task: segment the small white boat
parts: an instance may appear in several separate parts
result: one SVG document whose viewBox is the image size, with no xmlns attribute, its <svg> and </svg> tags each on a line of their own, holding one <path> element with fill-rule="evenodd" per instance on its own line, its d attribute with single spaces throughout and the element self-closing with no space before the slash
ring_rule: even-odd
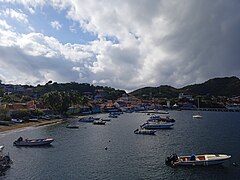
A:
<svg viewBox="0 0 240 180">
<path fill-rule="evenodd" d="M 13 145 L 18 146 L 38 146 L 47 145 L 51 144 L 54 140 L 53 138 L 47 138 L 31 139 L 24 139 L 21 137 L 20 137 L 15 141 L 14 140 Z"/>
<path fill-rule="evenodd" d="M 157 130 L 151 130 L 141 129 L 138 129 L 134 130 L 134 133 L 137 134 L 150 135 L 155 135 L 156 131 Z"/>
<path fill-rule="evenodd" d="M 162 122 L 160 121 L 165 122 L 175 122 L 175 119 L 168 117 L 170 116 L 162 117 L 158 115 L 152 115 L 154 116 L 150 116 L 150 118 L 146 121 L 151 122 L 151 121 L 154 122 Z"/>
<path fill-rule="evenodd" d="M 176 166 L 201 166 L 216 165 L 221 164 L 226 160 L 230 159 L 231 157 L 231 155 L 219 154 L 206 154 L 200 155 L 182 156 L 178 156 L 175 154 L 171 154 L 165 161 L 165 162 L 167 165 Z"/>
<path fill-rule="evenodd" d="M 204 118 L 200 115 L 199 108 L 199 97 L 198 99 L 198 110 L 197 114 L 193 115 L 193 118 L 198 119 Z"/>
<path fill-rule="evenodd" d="M 203 117 L 199 114 L 195 114 L 197 115 L 193 115 L 193 118 L 200 119 Z"/>
<path fill-rule="evenodd" d="M 173 123 L 159 122 L 146 122 L 148 123 L 143 123 L 145 124 L 141 125 L 141 128 L 150 129 L 168 129 L 172 128 L 173 124 L 174 125 Z"/>
</svg>

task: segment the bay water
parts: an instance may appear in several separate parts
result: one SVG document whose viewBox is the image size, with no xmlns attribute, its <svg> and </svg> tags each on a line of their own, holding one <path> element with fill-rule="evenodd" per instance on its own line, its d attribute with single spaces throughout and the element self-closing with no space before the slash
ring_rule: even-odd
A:
<svg viewBox="0 0 240 180">
<path fill-rule="evenodd" d="M 32 127 L 20 130 L 0 134 L 0 144 L 5 146 L 4 152 L 9 152 L 13 162 L 12 166 L 0 180 L 11 180 L 15 179 L 20 180 L 80 180 L 106 180 L 132 180 L 151 179 L 151 180 L 166 179 L 239 179 L 240 174 L 240 113 L 226 112 L 200 112 L 204 119 L 192 119 L 193 111 L 169 111 L 170 117 L 176 120 L 175 124 L 171 130 L 158 130 L 155 136 L 134 134 L 133 131 L 146 121 L 150 116 L 144 113 L 125 113 L 114 119 L 104 125 L 94 125 L 90 123 L 86 123 L 78 122 L 78 118 L 67 119 L 66 122 L 42 127 Z M 222 165 L 203 167 L 170 167 L 165 165 L 165 158 L 172 153 L 176 153 L 180 155 L 215 153 L 229 154 L 233 157 Z M 12 142 L 21 136 L 24 138 L 44 138 L 51 137 L 55 139 L 51 146 L 41 147 L 14 147 Z M 75 123 L 79 125 L 79 129 L 69 129 L 65 127 L 69 123 Z M 108 114 L 98 114 L 97 117 L 107 118 Z M 239 165 L 239 166 L 233 166 L 233 162 Z"/>
</svg>

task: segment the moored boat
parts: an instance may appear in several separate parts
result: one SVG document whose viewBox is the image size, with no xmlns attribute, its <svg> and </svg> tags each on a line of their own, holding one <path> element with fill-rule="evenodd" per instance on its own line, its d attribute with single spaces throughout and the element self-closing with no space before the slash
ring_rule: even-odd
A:
<svg viewBox="0 0 240 180">
<path fill-rule="evenodd" d="M 105 125 L 106 123 L 106 121 L 98 120 L 94 120 L 93 123 L 95 125 Z"/>
<path fill-rule="evenodd" d="M 221 154 L 206 154 L 200 155 L 182 156 L 177 156 L 177 154 L 173 154 L 166 158 L 165 162 L 167 165 L 176 166 L 201 166 L 216 165 L 224 163 L 224 161 L 230 159 L 231 157 L 231 155 Z"/>
<path fill-rule="evenodd" d="M 91 117 L 84 117 L 79 119 L 79 122 L 90 122 L 90 123 L 94 121 L 94 120 L 98 120 L 101 118 L 95 117 L 89 116 Z"/>
<path fill-rule="evenodd" d="M 203 118 L 201 114 L 200 116 L 199 107 L 199 97 L 198 99 L 198 110 L 197 114 L 193 115 L 192 117 L 195 119 L 202 119 Z"/>
<path fill-rule="evenodd" d="M 107 117 L 112 118 L 117 118 L 118 116 L 114 114 L 109 114 L 109 116 Z"/>
<path fill-rule="evenodd" d="M 141 129 L 138 129 L 134 130 L 134 133 L 137 134 L 150 135 L 155 135 L 156 131 L 157 130 L 151 130 Z"/>
<path fill-rule="evenodd" d="M 75 129 L 79 128 L 79 125 L 73 124 L 69 124 L 65 127 L 68 128 Z"/>
<path fill-rule="evenodd" d="M 199 114 L 195 114 L 197 115 L 193 115 L 193 118 L 200 119 L 203 117 Z"/>
<path fill-rule="evenodd" d="M 101 119 L 103 121 L 111 121 L 111 119 L 103 119 L 105 118 Z"/>
<path fill-rule="evenodd" d="M 52 138 L 47 138 L 31 139 L 24 139 L 21 137 L 19 137 L 15 142 L 14 140 L 13 145 L 18 146 L 38 146 L 49 145 L 55 140 Z"/>
<path fill-rule="evenodd" d="M 170 116 L 162 117 L 158 115 L 154 115 L 152 116 L 148 119 L 148 122 L 152 121 L 159 122 L 175 122 L 175 119 L 168 117 Z"/>
<path fill-rule="evenodd" d="M 141 125 L 141 128 L 150 129 L 171 129 L 174 124 L 173 123 L 159 122 L 146 122 L 148 123 L 143 123 L 145 124 Z"/>
<path fill-rule="evenodd" d="M 0 173 L 2 173 L 8 169 L 9 168 L 10 168 L 11 163 L 12 165 L 12 160 L 10 158 L 9 154 L 7 155 L 6 156 L 3 152 L 4 146 L 0 146 Z"/>
</svg>

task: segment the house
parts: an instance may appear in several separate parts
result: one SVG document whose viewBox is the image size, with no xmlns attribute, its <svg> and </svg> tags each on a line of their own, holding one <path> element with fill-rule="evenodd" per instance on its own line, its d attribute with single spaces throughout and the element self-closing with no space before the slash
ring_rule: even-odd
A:
<svg viewBox="0 0 240 180">
<path fill-rule="evenodd" d="M 179 99 L 181 99 L 185 98 L 189 100 L 192 100 L 192 98 L 193 100 L 192 95 L 186 95 L 183 93 L 179 93 Z"/>
</svg>

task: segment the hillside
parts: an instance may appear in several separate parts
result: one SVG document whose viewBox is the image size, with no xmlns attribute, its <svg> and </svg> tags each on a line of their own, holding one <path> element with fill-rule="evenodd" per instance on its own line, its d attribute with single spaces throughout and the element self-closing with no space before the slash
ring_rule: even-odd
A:
<svg viewBox="0 0 240 180">
<path fill-rule="evenodd" d="M 127 93 L 123 90 L 117 90 L 113 88 L 105 86 L 96 86 L 86 83 L 78 83 L 74 82 L 68 83 L 61 83 L 53 82 L 55 83 L 49 82 L 47 84 L 43 85 L 39 85 L 36 87 L 34 87 L 34 92 L 35 92 L 40 96 L 48 92 L 55 91 L 77 91 L 81 94 L 79 95 L 85 95 L 83 94 L 88 93 L 92 95 L 96 95 L 97 91 L 102 90 L 104 91 L 104 94 L 101 94 L 107 99 L 116 99 L 120 97 L 124 94 L 126 94 Z"/>
<path fill-rule="evenodd" d="M 165 85 L 157 87 L 145 87 L 134 91 L 128 94 L 133 95 L 139 97 L 147 98 L 151 97 L 160 98 L 177 98 L 179 94 L 180 93 L 189 94 L 194 96 L 195 95 L 206 95 L 221 96 L 232 97 L 236 96 L 240 96 L 240 79 L 236 77 L 226 77 L 222 78 L 217 78 L 211 79 L 201 84 L 199 84 L 189 85 L 179 89 L 169 86 Z"/>
</svg>

